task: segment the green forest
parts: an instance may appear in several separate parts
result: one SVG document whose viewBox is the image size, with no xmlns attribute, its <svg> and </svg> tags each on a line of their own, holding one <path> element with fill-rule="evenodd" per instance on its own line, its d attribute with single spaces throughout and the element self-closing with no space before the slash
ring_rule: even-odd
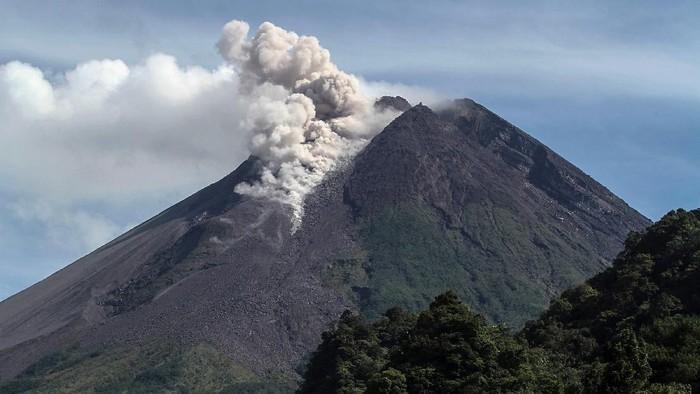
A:
<svg viewBox="0 0 700 394">
<path fill-rule="evenodd" d="M 453 291 L 437 296 L 427 310 L 415 313 L 392 307 L 378 320 L 368 321 L 349 311 L 343 314 L 334 330 L 324 333 L 321 343 L 311 357 L 298 393 L 636 393 L 688 393 L 700 391 L 700 228 L 700 210 L 689 211 L 677 210 L 669 213 L 643 232 L 631 234 L 611 267 L 579 286 L 564 292 L 537 320 L 529 322 L 519 333 L 491 323 L 464 304 Z"/>
</svg>

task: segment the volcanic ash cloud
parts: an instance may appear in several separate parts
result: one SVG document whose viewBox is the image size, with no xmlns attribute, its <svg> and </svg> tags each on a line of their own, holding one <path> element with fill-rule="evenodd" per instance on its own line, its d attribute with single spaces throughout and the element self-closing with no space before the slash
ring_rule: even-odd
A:
<svg viewBox="0 0 700 394">
<path fill-rule="evenodd" d="M 294 230 L 302 222 L 304 198 L 323 178 L 326 173 L 356 154 L 378 132 L 399 114 L 392 110 L 376 111 L 373 106 L 374 100 L 361 93 L 358 78 L 340 70 L 330 59 L 330 52 L 321 46 L 315 37 L 298 35 L 267 22 L 261 24 L 253 37 L 249 39 L 249 24 L 234 20 L 225 25 L 218 46 L 221 55 L 239 71 L 242 93 L 254 97 L 245 121 L 253 132 L 250 142 L 251 153 L 260 159 L 264 164 L 260 180 L 252 184 L 242 183 L 235 188 L 238 193 L 270 198 L 292 206 Z"/>
</svg>

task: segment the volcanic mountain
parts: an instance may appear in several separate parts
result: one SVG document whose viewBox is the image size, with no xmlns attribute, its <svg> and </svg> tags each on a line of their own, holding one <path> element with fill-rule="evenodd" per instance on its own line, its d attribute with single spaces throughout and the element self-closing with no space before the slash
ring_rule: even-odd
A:
<svg viewBox="0 0 700 394">
<path fill-rule="evenodd" d="M 610 264 L 629 232 L 642 229 L 650 222 L 600 184 L 529 135 L 473 101 L 465 98 L 437 111 L 420 104 L 412 107 L 399 97 L 381 99 L 377 104 L 405 111 L 372 140 L 359 155 L 330 173 L 306 198 L 303 222 L 293 232 L 288 205 L 234 193 L 236 184 L 257 179 L 261 163 L 252 156 L 232 173 L 44 280 L 0 303 L 0 378 L 7 380 L 18 375 L 21 382 L 50 391 L 44 383 L 76 391 L 117 386 L 137 382 L 167 381 L 169 374 L 180 376 L 181 387 L 238 387 L 293 380 L 306 355 L 319 342 L 321 333 L 346 309 L 356 310 L 371 318 L 396 305 L 411 309 L 423 308 L 438 293 L 452 288 L 477 311 L 494 321 L 516 328 L 538 315 L 559 292 L 596 274 Z M 213 376 L 224 366 L 231 374 Z"/>
</svg>

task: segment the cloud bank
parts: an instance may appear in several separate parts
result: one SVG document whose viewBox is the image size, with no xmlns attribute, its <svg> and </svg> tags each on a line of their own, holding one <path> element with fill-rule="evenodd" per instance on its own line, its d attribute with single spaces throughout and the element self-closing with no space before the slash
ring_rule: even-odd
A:
<svg viewBox="0 0 700 394">
<path fill-rule="evenodd" d="M 238 79 L 230 67 L 224 66 L 211 70 L 195 67 L 181 68 L 173 57 L 156 53 L 137 65 L 129 66 L 120 60 L 95 60 L 83 63 L 62 74 L 48 75 L 32 65 L 14 61 L 0 66 L 0 145 L 4 148 L 0 156 L 1 208 L 13 213 L 16 221 L 33 221 L 43 223 L 49 242 L 54 228 L 65 228 L 66 218 L 76 217 L 80 225 L 64 236 L 81 238 L 74 242 L 64 241 L 62 247 L 83 253 L 116 236 L 123 228 L 123 224 L 105 217 L 108 206 L 121 206 L 169 196 L 177 198 L 217 179 L 246 157 L 245 130 L 241 124 L 250 100 L 237 94 Z"/>
<path fill-rule="evenodd" d="M 240 141 L 246 134 L 241 122 L 250 101 L 237 93 L 237 78 L 232 69 L 223 66 L 211 71 L 196 67 L 180 68 L 173 57 L 157 53 L 140 64 L 130 67 L 119 60 L 102 60 L 83 63 L 61 75 L 44 75 L 41 70 L 25 63 L 13 62 L 0 66 L 0 145 L 7 147 L 0 156 L 0 177 L 18 194 L 38 194 L 56 200 L 70 201 L 75 200 L 106 199 L 112 202 L 124 202 L 152 194 L 181 190 L 190 186 L 203 176 L 210 181 L 246 157 L 247 149 Z"/>
</svg>

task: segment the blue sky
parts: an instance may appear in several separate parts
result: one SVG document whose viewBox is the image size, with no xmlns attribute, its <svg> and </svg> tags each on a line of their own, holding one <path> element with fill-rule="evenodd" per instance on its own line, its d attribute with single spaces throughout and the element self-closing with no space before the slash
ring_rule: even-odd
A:
<svg viewBox="0 0 700 394">
<path fill-rule="evenodd" d="M 157 52 L 172 55 L 181 70 L 197 65 L 212 72 L 204 81 L 218 78 L 215 69 L 223 62 L 214 47 L 224 24 L 231 19 L 242 19 L 254 26 L 267 20 L 300 34 L 317 36 L 336 64 L 368 81 L 384 81 L 386 87 L 412 92 L 414 96 L 471 97 L 533 135 L 615 192 L 652 220 L 674 207 L 697 208 L 700 201 L 700 3 L 691 1 L 539 2 L 378 1 L 365 3 L 332 1 L 179 1 L 119 2 L 97 1 L 48 2 L 5 0 L 0 9 L 0 64 L 19 61 L 41 70 L 46 80 L 58 87 L 67 80 L 65 72 L 91 60 L 118 59 L 149 81 L 160 74 L 145 61 Z M 41 132 L 41 139 L 14 138 L 0 146 L 0 156 L 20 159 L 0 161 L 0 270 L 0 299 L 13 294 L 84 254 L 105 240 L 224 175 L 245 155 L 245 140 L 224 134 L 223 125 L 236 122 L 236 111 L 224 115 L 225 122 L 201 125 L 214 131 L 206 135 L 208 143 L 192 148 L 203 136 L 189 137 L 185 126 L 194 128 L 203 117 L 196 110 L 225 112 L 228 93 L 221 91 L 222 102 L 201 101 L 191 112 L 171 119 L 165 109 L 144 120 L 135 116 L 128 122 L 105 125 L 103 134 L 93 133 L 91 128 L 102 128 L 98 120 L 81 122 L 78 128 L 87 134 L 70 131 L 68 122 L 58 131 L 30 128 L 22 133 Z M 153 135 L 119 133 L 126 125 L 138 130 L 140 121 L 148 123 Z M 107 157 L 116 168 L 100 162 L 101 177 L 89 172 L 90 161 Z M 158 130 L 182 127 L 171 141 L 155 135 Z M 125 167 L 152 168 L 150 175 L 116 171 Z M 0 133 L 10 134 L 13 122 L 3 122 Z M 57 145 L 37 146 L 47 139 L 57 139 Z M 87 159 L 62 165 L 76 156 Z M 207 146 L 218 144 L 228 148 L 213 150 Z M 71 139 L 61 139 L 59 133 L 71 134 Z"/>
</svg>

